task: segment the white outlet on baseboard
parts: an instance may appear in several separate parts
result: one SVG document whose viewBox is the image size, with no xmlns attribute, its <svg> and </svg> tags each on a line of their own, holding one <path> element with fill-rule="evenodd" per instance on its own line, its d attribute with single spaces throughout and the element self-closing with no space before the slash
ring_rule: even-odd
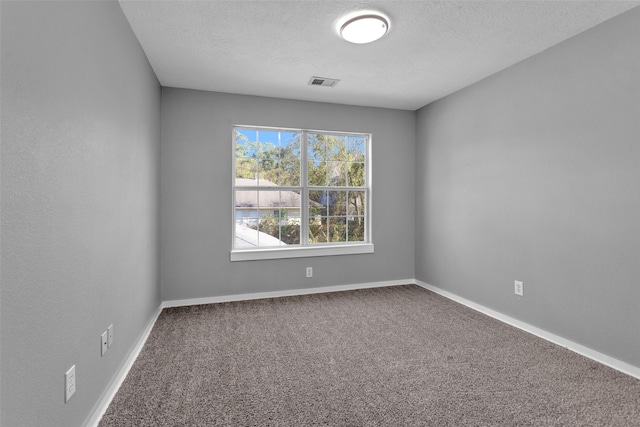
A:
<svg viewBox="0 0 640 427">
<path fill-rule="evenodd" d="M 72 396 L 76 390 L 76 383 L 75 364 L 65 373 L 65 404 Z"/>
<path fill-rule="evenodd" d="M 523 282 L 521 281 L 514 281 L 514 293 L 519 296 L 523 296 Z"/>
<path fill-rule="evenodd" d="M 306 270 L 306 277 L 309 278 L 313 277 L 313 268 L 311 267 L 307 267 Z"/>
</svg>

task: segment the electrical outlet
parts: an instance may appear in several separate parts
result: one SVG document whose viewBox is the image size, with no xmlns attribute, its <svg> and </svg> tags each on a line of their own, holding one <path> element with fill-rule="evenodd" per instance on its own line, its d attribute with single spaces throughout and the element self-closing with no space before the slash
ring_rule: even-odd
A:
<svg viewBox="0 0 640 427">
<path fill-rule="evenodd" d="M 306 270 L 306 277 L 309 278 L 313 277 L 313 268 L 311 267 L 307 267 Z"/>
<path fill-rule="evenodd" d="M 106 331 L 102 333 L 101 338 L 101 356 L 104 356 L 108 349 L 108 335 L 107 331 Z"/>
<path fill-rule="evenodd" d="M 76 390 L 76 383 L 75 364 L 65 373 L 65 403 L 72 397 Z"/>
<path fill-rule="evenodd" d="M 514 281 L 514 292 L 516 295 L 523 296 L 523 282 L 519 281 Z"/>
<path fill-rule="evenodd" d="M 113 343 L 113 324 L 112 324 L 108 327 L 107 331 L 108 337 L 107 343 L 107 347 L 110 348 Z"/>
</svg>

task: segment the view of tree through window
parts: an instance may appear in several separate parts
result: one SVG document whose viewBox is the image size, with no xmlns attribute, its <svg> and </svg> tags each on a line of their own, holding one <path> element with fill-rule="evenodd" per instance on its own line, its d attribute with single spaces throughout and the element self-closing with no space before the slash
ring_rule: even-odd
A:
<svg viewBox="0 0 640 427">
<path fill-rule="evenodd" d="M 235 127 L 234 132 L 235 160 L 235 183 L 234 187 L 235 213 L 235 249 L 292 245 L 307 246 L 336 243 L 366 242 L 367 200 L 369 190 L 366 184 L 368 135 L 360 134 L 346 134 L 296 130 L 280 130 L 244 127 Z"/>
</svg>

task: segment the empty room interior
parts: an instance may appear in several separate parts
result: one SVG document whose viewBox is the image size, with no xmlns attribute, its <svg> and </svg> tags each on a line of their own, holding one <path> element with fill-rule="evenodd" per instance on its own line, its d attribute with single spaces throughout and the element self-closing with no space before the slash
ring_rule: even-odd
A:
<svg viewBox="0 0 640 427">
<path fill-rule="evenodd" d="M 506 425 L 640 425 L 640 1 L 0 1 L 1 90 L 1 152 L 0 425 L 10 427 L 233 425 Z"/>
</svg>

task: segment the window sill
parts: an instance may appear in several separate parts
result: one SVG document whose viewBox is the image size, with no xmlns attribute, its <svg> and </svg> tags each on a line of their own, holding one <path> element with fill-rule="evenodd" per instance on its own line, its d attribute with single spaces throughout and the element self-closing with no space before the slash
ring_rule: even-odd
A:
<svg viewBox="0 0 640 427">
<path fill-rule="evenodd" d="M 374 253 L 374 243 L 363 243 L 365 244 L 341 245 L 332 245 L 313 247 L 279 248 L 240 250 L 232 250 L 230 254 L 230 261 L 243 261 L 292 258 L 344 255 Z"/>
</svg>

